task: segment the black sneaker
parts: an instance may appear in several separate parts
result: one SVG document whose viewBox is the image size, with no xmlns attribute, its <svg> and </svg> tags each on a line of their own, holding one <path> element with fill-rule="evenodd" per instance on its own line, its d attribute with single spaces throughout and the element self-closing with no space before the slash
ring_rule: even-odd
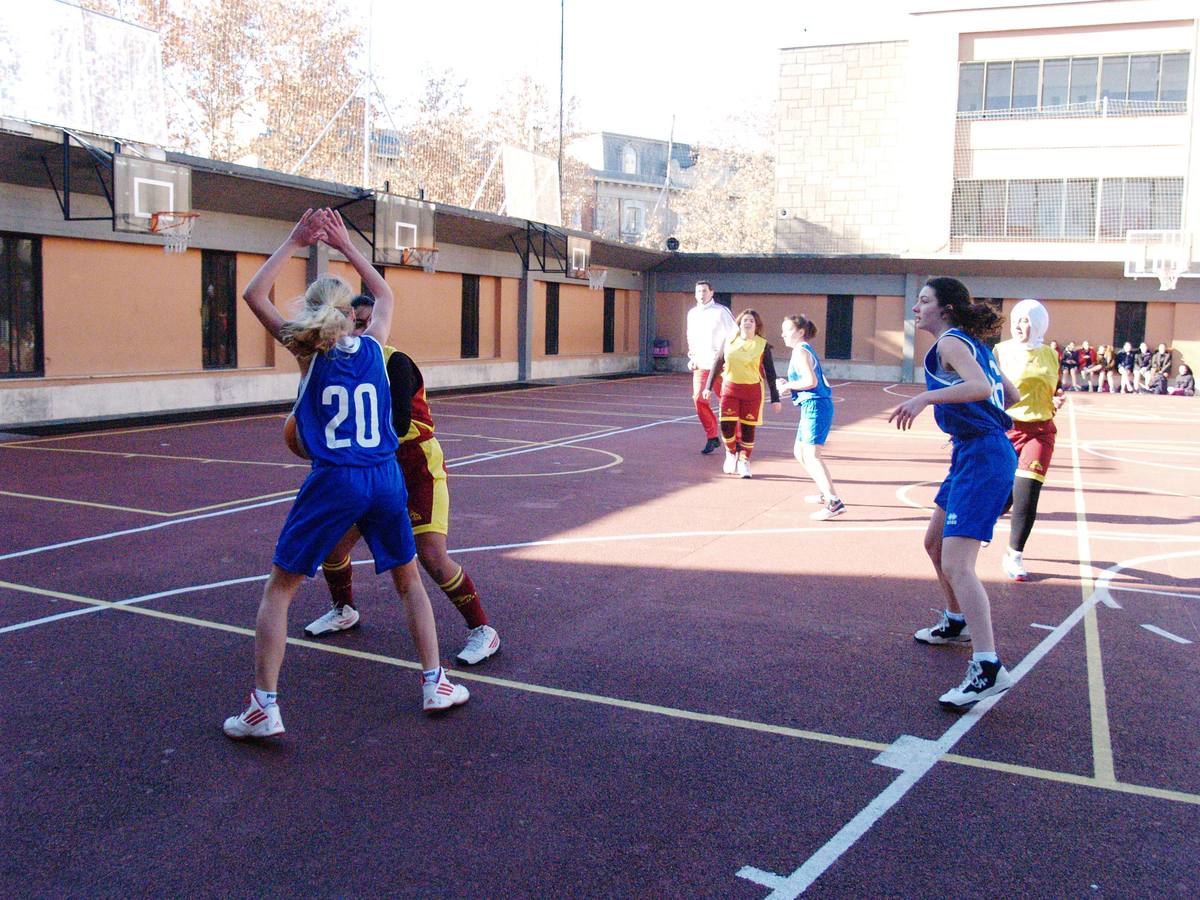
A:
<svg viewBox="0 0 1200 900">
<path fill-rule="evenodd" d="M 944 610 L 939 621 L 935 626 L 918 630 L 914 635 L 914 639 L 919 642 L 932 645 L 959 644 L 971 643 L 971 635 L 965 621 L 951 620 Z"/>
<path fill-rule="evenodd" d="M 701 454 L 706 455 L 713 453 L 721 444 L 720 438 L 713 437 L 715 438 L 708 438 L 704 447 L 701 451 Z"/>
<path fill-rule="evenodd" d="M 1002 694 L 1012 686 L 1013 682 L 1010 675 L 1000 662 L 972 659 L 969 663 L 966 676 L 960 685 L 939 697 L 939 703 L 945 707 L 957 710 L 965 710 L 982 700 Z"/>
</svg>

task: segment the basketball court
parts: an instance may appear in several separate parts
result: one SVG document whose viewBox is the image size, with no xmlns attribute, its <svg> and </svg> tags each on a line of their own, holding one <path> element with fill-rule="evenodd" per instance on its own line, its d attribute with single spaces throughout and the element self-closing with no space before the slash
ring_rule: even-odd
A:
<svg viewBox="0 0 1200 900">
<path fill-rule="evenodd" d="M 8 853 L 0 884 L 6 894 L 130 894 L 154 885 L 180 893 L 516 895 L 862 896 L 940 894 L 1131 896 L 1188 893 L 1200 849 L 1196 663 L 1200 561 L 1194 404 L 1178 397 L 1072 395 L 1059 417 L 1060 440 L 1026 559 L 1030 583 L 1008 583 L 999 572 L 1008 519 L 979 558 L 1003 658 L 1018 682 L 1007 694 L 960 717 L 940 709 L 935 697 L 962 679 L 967 651 L 918 645 L 911 632 L 933 622 L 942 600 L 920 540 L 949 452 L 928 414 L 907 434 L 888 427 L 886 414 L 913 385 L 842 384 L 826 460 L 850 510 L 830 523 L 809 521 L 811 485 L 790 455 L 794 414 L 767 415 L 748 480 L 721 475 L 719 454 L 704 458 L 684 376 L 667 375 L 432 398 L 452 481 L 450 552 L 470 571 L 503 642 L 499 655 L 453 675 L 472 691 L 471 702 L 437 719 L 420 713 L 416 658 L 391 589 L 358 547 L 354 580 L 363 626 L 324 640 L 305 640 L 301 628 L 328 603 L 323 583 L 307 582 L 294 601 L 280 695 L 288 732 L 276 740 L 235 744 L 221 734 L 221 720 L 239 709 L 251 678 L 254 613 L 276 535 L 306 468 L 282 448 L 281 413 L 40 437 L 7 435 L 0 448 L 6 515 L 0 568 L 3 716 L 13 749 L 5 758 Z M 447 600 L 430 584 L 443 658 L 452 661 L 466 630 Z"/>
</svg>

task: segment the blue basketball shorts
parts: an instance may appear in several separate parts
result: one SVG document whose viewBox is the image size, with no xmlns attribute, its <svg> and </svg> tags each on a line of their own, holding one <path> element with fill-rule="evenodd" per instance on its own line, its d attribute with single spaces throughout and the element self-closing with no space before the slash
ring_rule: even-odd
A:
<svg viewBox="0 0 1200 900">
<path fill-rule="evenodd" d="M 407 506 L 407 492 L 397 461 L 393 458 L 376 466 L 362 467 L 316 465 L 310 472 L 293 503 L 277 542 L 273 563 L 283 570 L 312 577 L 331 551 L 352 526 L 357 525 L 373 554 L 376 572 L 381 573 L 411 562 L 417 552 Z"/>
<path fill-rule="evenodd" d="M 936 505 L 946 511 L 943 537 L 968 537 L 984 542 L 992 541 L 994 525 L 1003 511 L 1011 492 L 1017 464 L 1017 456 L 1003 431 L 966 439 L 956 439 L 953 444 L 950 469 L 935 498 Z"/>
<path fill-rule="evenodd" d="M 801 416 L 795 440 L 795 444 L 812 445 L 823 445 L 826 441 L 831 428 L 834 416 L 834 404 L 832 398 L 814 398 L 803 400 L 799 406 Z"/>
</svg>

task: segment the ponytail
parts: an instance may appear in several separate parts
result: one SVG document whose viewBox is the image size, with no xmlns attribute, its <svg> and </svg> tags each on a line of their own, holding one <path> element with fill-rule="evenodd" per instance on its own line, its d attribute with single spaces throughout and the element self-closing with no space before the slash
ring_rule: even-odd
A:
<svg viewBox="0 0 1200 900">
<path fill-rule="evenodd" d="M 1005 319 L 987 304 L 974 302 L 969 291 L 963 283 L 951 277 L 936 277 L 929 279 L 925 284 L 934 291 L 939 306 L 945 313 L 947 321 L 953 326 L 959 328 L 976 340 L 982 340 L 999 334 Z"/>
<path fill-rule="evenodd" d="M 803 314 L 785 316 L 785 320 L 791 322 L 795 328 L 802 336 L 805 341 L 811 340 L 817 333 L 817 328 L 814 323 Z"/>
<path fill-rule="evenodd" d="M 285 347 L 297 356 L 302 358 L 330 351 L 340 338 L 353 330 L 351 315 L 351 301 L 354 296 L 348 285 L 337 276 L 323 276 L 312 283 L 299 302 L 296 317 L 284 323 L 280 330 L 280 338 Z"/>
</svg>

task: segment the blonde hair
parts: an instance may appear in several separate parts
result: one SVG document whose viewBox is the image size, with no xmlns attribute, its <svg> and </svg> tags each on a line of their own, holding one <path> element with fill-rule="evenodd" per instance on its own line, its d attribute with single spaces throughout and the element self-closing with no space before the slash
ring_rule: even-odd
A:
<svg viewBox="0 0 1200 900">
<path fill-rule="evenodd" d="M 312 283 L 299 301 L 296 316 L 281 327 L 280 338 L 285 347 L 298 356 L 304 357 L 327 352 L 334 347 L 339 338 L 353 331 L 351 302 L 355 294 L 344 281 L 336 276 L 323 276 Z"/>
</svg>

